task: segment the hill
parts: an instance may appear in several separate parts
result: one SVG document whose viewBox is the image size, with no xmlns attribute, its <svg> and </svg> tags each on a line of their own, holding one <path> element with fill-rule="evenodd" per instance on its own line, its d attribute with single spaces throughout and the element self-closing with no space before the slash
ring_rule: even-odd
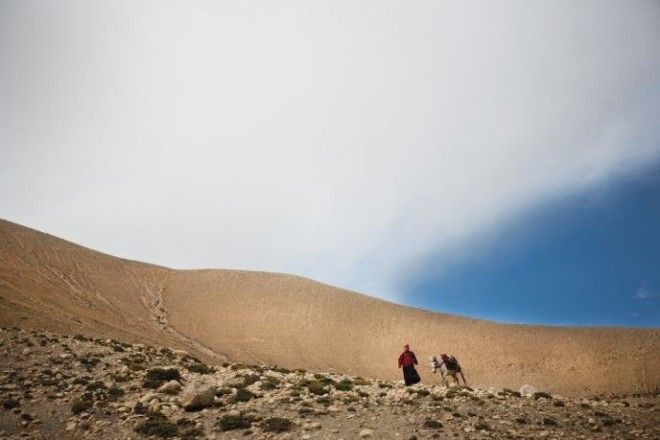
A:
<svg viewBox="0 0 660 440">
<path fill-rule="evenodd" d="M 453 353 L 462 361 L 469 383 L 484 387 L 519 387 L 524 383 L 565 395 L 654 391 L 660 388 L 660 329 L 570 328 L 510 325 L 466 318 L 405 307 L 296 276 L 259 272 L 220 270 L 175 270 L 109 256 L 7 221 L 0 221 L 0 326 L 94 336 L 184 349 L 214 365 L 227 360 L 256 364 L 275 364 L 286 367 L 355 375 L 386 380 L 400 379 L 395 362 L 403 344 L 409 342 L 423 364 L 431 354 Z M 425 383 L 436 384 L 440 381 L 423 366 L 420 372 Z"/>
</svg>

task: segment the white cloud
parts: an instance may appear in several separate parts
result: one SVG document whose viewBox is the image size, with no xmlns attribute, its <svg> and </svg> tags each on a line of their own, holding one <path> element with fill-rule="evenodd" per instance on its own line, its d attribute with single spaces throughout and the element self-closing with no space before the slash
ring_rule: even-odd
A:
<svg viewBox="0 0 660 440">
<path fill-rule="evenodd" d="M 637 168 L 660 155 L 656 115 L 660 114 L 660 10 L 656 2 L 515 2 L 468 5 L 463 2 L 57 2 L 3 2 L 0 23 L 0 131 L 0 215 L 111 253 L 177 267 L 237 267 L 292 272 L 394 299 L 397 280 L 430 253 L 451 254 L 470 248 L 470 240 L 547 196 L 565 195 Z"/>
<path fill-rule="evenodd" d="M 633 296 L 633 298 L 643 300 L 660 298 L 660 293 L 653 291 L 647 289 L 643 287 L 640 287 Z"/>
</svg>

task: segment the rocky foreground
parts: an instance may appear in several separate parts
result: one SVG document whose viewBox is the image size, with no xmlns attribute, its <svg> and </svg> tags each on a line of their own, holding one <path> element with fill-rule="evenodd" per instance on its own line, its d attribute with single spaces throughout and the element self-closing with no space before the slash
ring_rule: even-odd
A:
<svg viewBox="0 0 660 440">
<path fill-rule="evenodd" d="M 569 399 L 524 387 L 520 391 L 428 386 L 405 387 L 398 383 L 272 367 L 231 364 L 210 367 L 184 352 L 150 346 L 76 336 L 65 336 L 13 328 L 0 330 L 0 439 L 19 438 L 49 439 L 56 438 L 124 439 L 157 438 L 208 439 L 246 438 L 292 438 L 315 439 L 390 438 L 407 440 L 425 438 L 454 439 L 546 438 L 550 439 L 617 438 L 660 438 L 659 394 L 648 395 L 602 396 L 585 399 Z"/>
</svg>

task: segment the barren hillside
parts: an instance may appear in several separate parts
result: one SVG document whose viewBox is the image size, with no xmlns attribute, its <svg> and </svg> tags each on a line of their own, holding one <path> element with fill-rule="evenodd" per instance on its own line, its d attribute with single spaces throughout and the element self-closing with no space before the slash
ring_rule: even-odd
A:
<svg viewBox="0 0 660 440">
<path fill-rule="evenodd" d="M 218 270 L 179 271 L 108 256 L 7 221 L 0 221 L 0 325 L 68 333 L 80 333 L 186 349 L 211 362 L 227 359 L 257 364 L 262 363 L 387 379 L 399 378 L 395 361 L 403 343 L 409 342 L 423 363 L 433 353 L 448 352 L 456 354 L 464 366 L 468 381 L 475 385 L 517 388 L 525 382 L 554 392 L 574 395 L 616 392 L 653 391 L 660 387 L 660 329 L 599 328 L 585 329 L 506 325 L 407 308 L 295 276 L 257 272 Z M 421 371 L 425 383 L 438 383 L 424 365 Z"/>
</svg>

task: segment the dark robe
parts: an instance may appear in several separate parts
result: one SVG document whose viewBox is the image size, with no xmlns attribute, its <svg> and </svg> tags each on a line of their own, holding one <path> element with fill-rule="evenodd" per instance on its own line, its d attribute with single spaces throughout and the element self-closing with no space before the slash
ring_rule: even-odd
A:
<svg viewBox="0 0 660 440">
<path fill-rule="evenodd" d="M 415 384 L 421 381 L 421 378 L 416 370 L 414 365 L 404 365 L 402 368 L 404 377 L 405 385 L 408 386 Z"/>
</svg>

